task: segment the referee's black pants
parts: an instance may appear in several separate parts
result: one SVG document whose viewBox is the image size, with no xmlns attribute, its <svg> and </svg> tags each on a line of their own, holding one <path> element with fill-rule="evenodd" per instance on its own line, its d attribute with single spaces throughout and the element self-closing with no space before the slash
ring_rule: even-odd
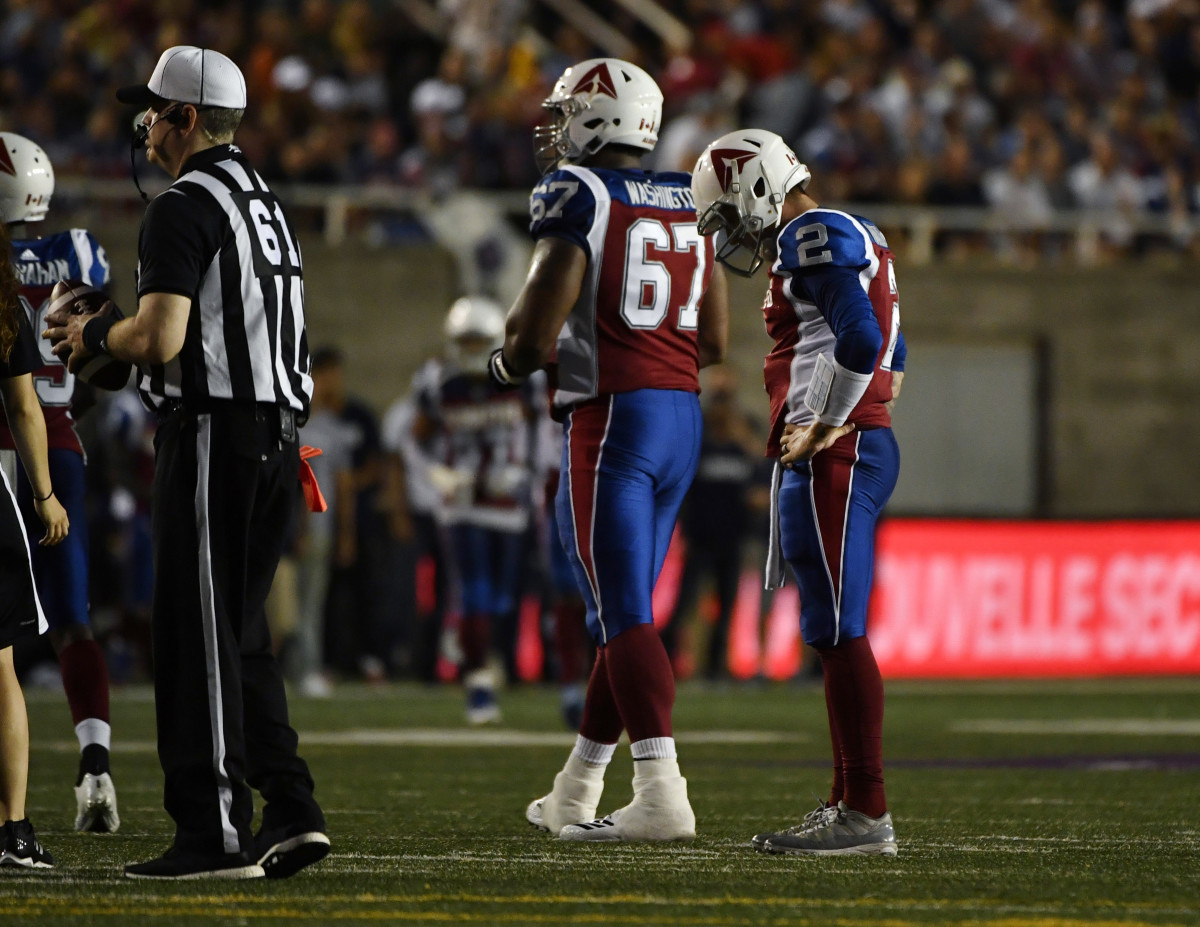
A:
<svg viewBox="0 0 1200 927">
<path fill-rule="evenodd" d="M 281 410 L 273 405 L 213 403 L 200 413 L 180 409 L 162 418 L 157 431 L 153 507 L 155 578 L 152 618 L 158 751 L 165 777 L 164 807 L 176 823 L 175 845 L 182 850 L 204 854 L 252 852 L 253 787 L 264 797 L 263 828 L 325 829 L 323 815 L 313 796 L 313 779 L 297 751 L 297 735 L 290 725 L 281 672 L 273 655 L 264 606 L 278 564 L 298 488 L 299 455 L 294 428 L 281 424 Z"/>
</svg>

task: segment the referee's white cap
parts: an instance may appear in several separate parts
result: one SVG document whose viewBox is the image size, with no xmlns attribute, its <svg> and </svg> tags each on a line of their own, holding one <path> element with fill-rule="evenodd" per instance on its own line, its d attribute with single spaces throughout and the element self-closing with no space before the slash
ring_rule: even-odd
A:
<svg viewBox="0 0 1200 927">
<path fill-rule="evenodd" d="M 150 107 L 165 101 L 188 103 L 201 107 L 233 109 L 245 109 L 247 104 L 246 82 L 242 72 L 232 60 L 220 52 L 193 46 L 174 46 L 163 52 L 147 84 L 122 87 L 116 94 L 119 101 L 143 107 Z"/>
</svg>

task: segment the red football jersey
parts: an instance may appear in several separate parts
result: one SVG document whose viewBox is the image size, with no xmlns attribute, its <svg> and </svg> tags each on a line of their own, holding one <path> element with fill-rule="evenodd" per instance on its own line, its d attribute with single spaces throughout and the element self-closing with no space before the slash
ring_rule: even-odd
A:
<svg viewBox="0 0 1200 927">
<path fill-rule="evenodd" d="M 569 166 L 547 175 L 531 194 L 531 231 L 535 238 L 554 236 L 573 241 L 587 253 L 588 265 L 582 291 L 557 341 L 553 375 L 557 408 L 601 395 L 648 388 L 699 392 L 699 351 L 698 346 L 699 304 L 713 272 L 713 241 L 698 234 L 689 174 L 657 173 L 636 169 L 597 169 Z"/>
</svg>

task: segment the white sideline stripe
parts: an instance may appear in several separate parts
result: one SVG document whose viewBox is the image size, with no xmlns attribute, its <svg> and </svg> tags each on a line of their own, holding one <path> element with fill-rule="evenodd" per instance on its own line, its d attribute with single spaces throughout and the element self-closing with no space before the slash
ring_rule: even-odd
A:
<svg viewBox="0 0 1200 927">
<path fill-rule="evenodd" d="M 1200 736 L 1200 719 L 1182 719 L 1172 720 L 1141 718 L 1113 718 L 1109 719 L 1072 719 L 1046 720 L 1024 719 L 970 719 L 951 722 L 949 730 L 956 733 L 1037 734 L 1043 735 L 1086 734 L 1103 735 L 1116 734 L 1150 736 Z"/>
<path fill-rule="evenodd" d="M 301 748 L 311 745 L 324 746 L 433 746 L 456 747 L 518 747 L 573 746 L 576 735 L 568 733 L 506 730 L 454 730 L 413 728 L 409 729 L 355 729 L 343 731 L 299 732 Z M 677 742 L 685 744 L 762 744 L 806 741 L 811 739 L 805 734 L 769 731 L 710 730 L 676 734 Z M 154 741 L 119 741 L 114 742 L 114 753 L 153 753 L 157 749 Z M 79 752 L 76 741 L 54 741 L 32 744 L 33 749 L 51 750 L 57 752 Z"/>
</svg>

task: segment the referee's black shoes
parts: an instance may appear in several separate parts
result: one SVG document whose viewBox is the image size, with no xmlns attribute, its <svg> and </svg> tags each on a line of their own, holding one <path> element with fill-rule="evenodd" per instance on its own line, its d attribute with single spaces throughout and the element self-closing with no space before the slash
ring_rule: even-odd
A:
<svg viewBox="0 0 1200 927">
<path fill-rule="evenodd" d="M 237 880 L 261 878 L 265 875 L 263 868 L 247 853 L 215 855 L 199 854 L 172 847 L 158 858 L 143 863 L 127 865 L 124 870 L 125 877 L 130 879 L 163 880 L 191 880 L 214 879 Z"/>
<path fill-rule="evenodd" d="M 291 827 L 263 828 L 255 836 L 255 854 L 267 878 L 274 879 L 290 877 L 301 869 L 320 861 L 331 851 L 329 837 L 321 830 L 304 829 L 307 825 L 295 825 Z"/>
</svg>

